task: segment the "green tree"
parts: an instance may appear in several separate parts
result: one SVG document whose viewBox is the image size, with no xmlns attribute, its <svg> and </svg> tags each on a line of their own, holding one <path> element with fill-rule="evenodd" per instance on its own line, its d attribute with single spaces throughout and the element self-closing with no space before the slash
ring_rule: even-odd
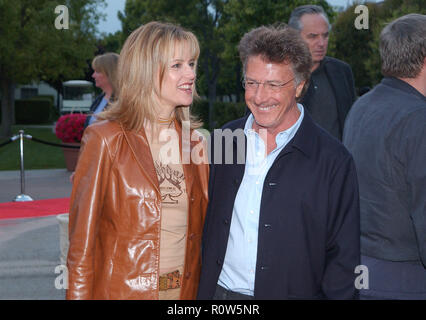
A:
<svg viewBox="0 0 426 320">
<path fill-rule="evenodd" d="M 333 25 L 332 37 L 330 39 L 330 55 L 342 60 L 351 65 L 353 71 L 355 83 L 357 87 L 368 86 L 373 86 L 369 74 L 369 69 L 365 62 L 366 59 L 375 53 L 373 49 L 368 44 L 375 39 L 372 30 L 379 22 L 376 18 L 379 14 L 380 9 L 378 5 L 374 3 L 366 3 L 368 9 L 369 17 L 369 29 L 356 29 L 354 22 L 359 14 L 355 14 L 355 9 L 358 4 L 354 4 L 349 7 L 338 15 Z"/>
<path fill-rule="evenodd" d="M 103 36 L 98 40 L 98 44 L 97 45 L 99 49 L 99 51 L 103 53 L 110 52 L 120 53 L 122 47 L 124 42 L 123 43 L 123 38 L 122 31 L 116 31 L 115 33 L 103 34 Z"/>
<path fill-rule="evenodd" d="M 59 2 L 52 0 L 18 0 L 14 1 L 0 0 L 0 78 L 2 97 L 2 118 L 0 136 L 6 137 L 11 135 L 11 126 L 14 122 L 14 89 L 17 83 L 26 83 L 43 80 L 59 89 L 63 80 L 84 76 L 84 70 L 87 66 L 87 60 L 91 59 L 96 48 L 95 43 L 96 25 L 101 15 L 97 12 L 98 6 L 104 4 L 104 0 L 70 0 L 64 1 L 69 13 L 69 29 L 55 29 L 55 20 L 58 16 L 54 11 Z"/>
<path fill-rule="evenodd" d="M 332 55 L 347 62 L 351 65 L 354 75 L 356 87 L 368 86 L 372 87 L 381 81 L 382 76 L 381 71 L 381 63 L 379 51 L 379 40 L 380 34 L 385 25 L 399 17 L 411 13 L 420 13 L 425 14 L 424 0 L 387 0 L 381 3 L 364 3 L 368 7 L 369 21 L 368 29 L 363 29 L 359 30 L 355 27 L 354 22 L 357 16 L 354 9 L 361 3 L 356 3 L 350 6 L 338 15 L 333 26 L 333 36 L 331 40 Z"/>
</svg>

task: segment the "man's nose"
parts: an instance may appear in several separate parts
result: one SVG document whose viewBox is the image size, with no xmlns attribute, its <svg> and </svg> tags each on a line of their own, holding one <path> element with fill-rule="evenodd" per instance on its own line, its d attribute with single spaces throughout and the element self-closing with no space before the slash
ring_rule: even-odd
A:
<svg viewBox="0 0 426 320">
<path fill-rule="evenodd" d="M 263 103 L 267 98 L 268 97 L 268 93 L 263 83 L 260 83 L 254 93 L 254 102 L 259 105 Z"/>
<path fill-rule="evenodd" d="M 321 36 L 320 36 L 318 41 L 318 45 L 321 47 L 324 47 L 326 45 L 327 41 L 327 39 L 325 37 Z"/>
</svg>

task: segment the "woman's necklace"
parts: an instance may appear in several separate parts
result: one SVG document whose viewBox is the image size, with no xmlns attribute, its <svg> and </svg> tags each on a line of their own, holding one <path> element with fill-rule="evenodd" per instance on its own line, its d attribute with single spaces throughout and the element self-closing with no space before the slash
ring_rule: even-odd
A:
<svg viewBox="0 0 426 320">
<path fill-rule="evenodd" d="M 168 119 L 165 119 L 160 117 L 157 119 L 157 123 L 161 125 L 169 125 L 174 121 L 175 117 L 174 116 Z"/>
</svg>

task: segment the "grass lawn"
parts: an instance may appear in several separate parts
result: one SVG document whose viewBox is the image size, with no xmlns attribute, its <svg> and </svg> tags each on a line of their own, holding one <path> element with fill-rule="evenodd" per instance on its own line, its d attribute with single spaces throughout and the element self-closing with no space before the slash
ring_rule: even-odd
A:
<svg viewBox="0 0 426 320">
<path fill-rule="evenodd" d="M 36 169 L 42 169 L 65 168 L 65 162 L 62 148 L 43 144 L 30 140 L 24 138 L 24 162 L 25 170 Z M 20 170 L 20 156 L 19 139 L 0 148 L 0 170 Z M 21 125 L 15 125 L 12 130 L 13 135 L 18 134 L 20 129 L 24 130 L 24 134 L 30 135 L 41 140 L 50 142 L 61 143 L 54 133 L 51 128 L 34 128 Z M 5 141 L 3 138 L 0 143 Z"/>
</svg>

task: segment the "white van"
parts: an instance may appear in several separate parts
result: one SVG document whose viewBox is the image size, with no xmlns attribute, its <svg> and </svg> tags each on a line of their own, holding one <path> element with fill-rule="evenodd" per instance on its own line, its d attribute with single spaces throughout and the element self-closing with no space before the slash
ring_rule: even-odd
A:
<svg viewBox="0 0 426 320">
<path fill-rule="evenodd" d="M 95 95 L 94 87 L 92 82 L 87 81 L 83 80 L 71 80 L 63 83 L 63 97 L 61 106 L 60 110 L 61 114 L 68 113 L 79 112 L 83 112 L 85 113 L 90 111 L 90 107 L 94 99 Z"/>
</svg>

